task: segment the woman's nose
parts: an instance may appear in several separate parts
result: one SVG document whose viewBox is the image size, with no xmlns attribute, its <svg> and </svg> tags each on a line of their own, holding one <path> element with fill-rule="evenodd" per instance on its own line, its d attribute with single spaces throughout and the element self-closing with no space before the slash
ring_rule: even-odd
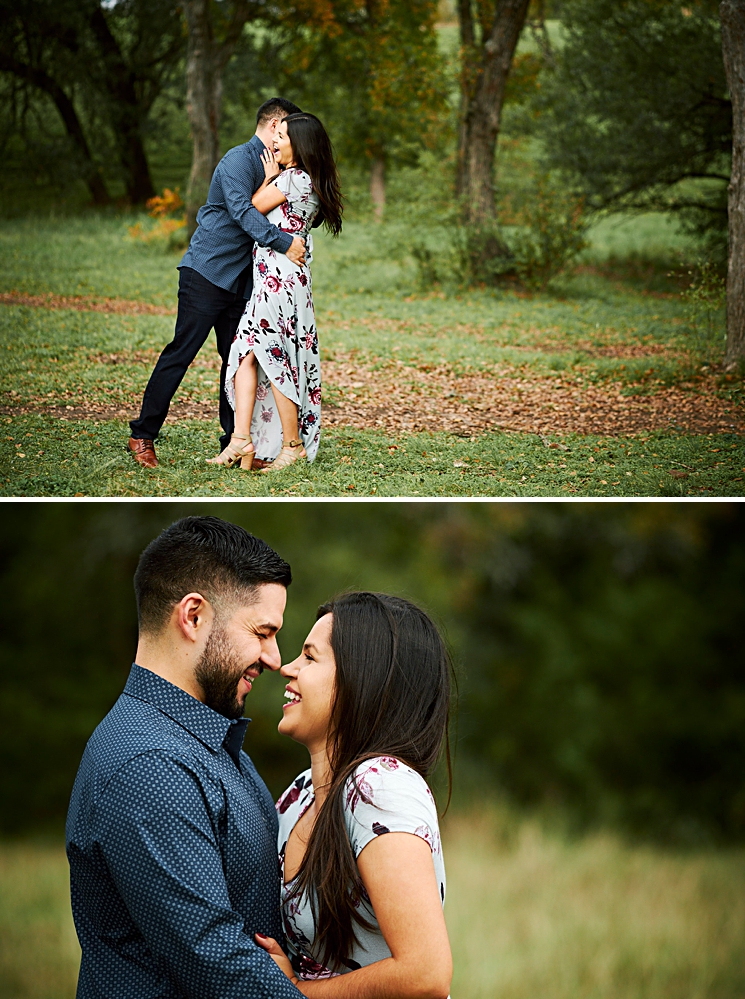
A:
<svg viewBox="0 0 745 999">
<path fill-rule="evenodd" d="M 300 659 L 299 657 L 295 660 L 285 664 L 281 667 L 280 672 L 281 675 L 288 678 L 293 678 L 298 676 Z"/>
</svg>

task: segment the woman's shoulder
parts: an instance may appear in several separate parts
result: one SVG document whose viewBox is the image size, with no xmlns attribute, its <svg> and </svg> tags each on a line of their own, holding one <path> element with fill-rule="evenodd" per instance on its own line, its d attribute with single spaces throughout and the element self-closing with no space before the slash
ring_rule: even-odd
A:
<svg viewBox="0 0 745 999">
<path fill-rule="evenodd" d="M 425 779 L 411 767 L 394 756 L 381 756 L 368 759 L 359 765 L 347 781 L 346 790 L 346 804 L 354 811 L 360 803 L 389 807 L 400 795 L 411 796 L 429 804 L 436 810 L 432 793 Z"/>
<path fill-rule="evenodd" d="M 309 174 L 305 171 L 296 167 L 286 167 L 275 180 L 274 183 L 285 193 L 292 191 L 297 194 L 307 194 L 311 192 L 312 188 L 312 182 Z"/>
<path fill-rule="evenodd" d="M 299 775 L 293 782 L 280 796 L 276 804 L 277 811 L 281 817 L 286 813 L 291 810 L 292 806 L 305 799 L 309 794 L 312 787 L 311 769 L 309 768 Z"/>
<path fill-rule="evenodd" d="M 344 799 L 346 822 L 356 857 L 367 843 L 377 836 L 390 832 L 410 832 L 426 840 L 433 852 L 440 853 L 439 831 L 436 805 L 426 780 L 411 767 L 394 757 L 383 756 L 369 759 L 359 766 L 347 781 Z"/>
</svg>

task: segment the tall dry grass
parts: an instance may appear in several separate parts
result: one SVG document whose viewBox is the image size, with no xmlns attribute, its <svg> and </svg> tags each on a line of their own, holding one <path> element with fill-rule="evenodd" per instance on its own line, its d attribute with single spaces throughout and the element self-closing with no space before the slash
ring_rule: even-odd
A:
<svg viewBox="0 0 745 999">
<path fill-rule="evenodd" d="M 454 999 L 743 999 L 745 995 L 745 851 L 679 853 L 625 845 L 614 836 L 597 834 L 574 840 L 543 830 L 538 823 L 513 818 L 509 813 L 494 809 L 449 818 L 444 829 L 448 882 L 447 917 L 455 958 Z M 0 999 L 73 999 L 79 953 L 70 916 L 66 860 L 62 848 L 36 845 L 0 845 Z"/>
<path fill-rule="evenodd" d="M 542 831 L 538 823 L 512 820 L 508 813 L 490 812 L 450 820 L 445 841 L 448 878 L 447 917 L 456 964 L 452 995 L 459 999 L 741 999 L 745 994 L 745 855 L 744 851 L 679 853 L 626 845 L 610 834 L 597 834 L 574 840 Z"/>
<path fill-rule="evenodd" d="M 68 871 L 64 848 L 60 846 L 20 845 L 0 845 L 0 999 L 71 999 L 75 994 L 79 952 L 70 909 Z"/>
</svg>

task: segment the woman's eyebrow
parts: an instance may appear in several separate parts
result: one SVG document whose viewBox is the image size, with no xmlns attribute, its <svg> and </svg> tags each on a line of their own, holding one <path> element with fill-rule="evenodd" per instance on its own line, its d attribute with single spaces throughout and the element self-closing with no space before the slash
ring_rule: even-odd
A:
<svg viewBox="0 0 745 999">
<path fill-rule="evenodd" d="M 303 651 L 313 650 L 317 652 L 318 651 L 315 645 L 311 642 L 310 643 L 306 642 L 303 646 Z"/>
</svg>

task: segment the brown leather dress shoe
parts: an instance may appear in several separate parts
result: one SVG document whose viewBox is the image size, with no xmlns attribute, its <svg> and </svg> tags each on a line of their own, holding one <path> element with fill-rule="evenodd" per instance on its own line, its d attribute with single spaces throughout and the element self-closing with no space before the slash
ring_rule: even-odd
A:
<svg viewBox="0 0 745 999">
<path fill-rule="evenodd" d="M 142 466 L 148 468 L 155 468 L 158 464 L 153 441 L 148 439 L 138 439 L 130 437 L 128 441 L 128 448 L 136 462 Z"/>
</svg>

